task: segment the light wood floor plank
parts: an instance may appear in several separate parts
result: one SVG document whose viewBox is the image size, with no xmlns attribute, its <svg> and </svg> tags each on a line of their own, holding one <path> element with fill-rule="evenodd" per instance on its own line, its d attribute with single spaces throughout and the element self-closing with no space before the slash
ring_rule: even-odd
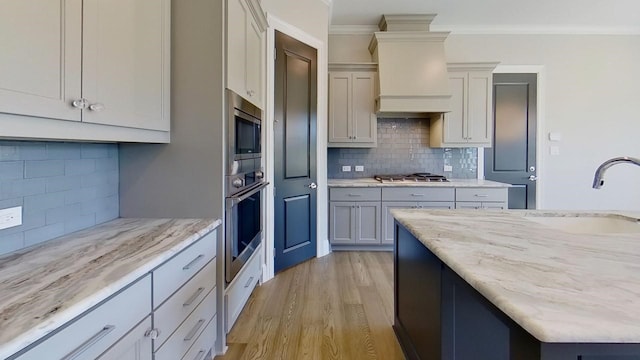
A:
<svg viewBox="0 0 640 360">
<path fill-rule="evenodd" d="M 280 273 L 273 279 L 255 290 L 227 338 L 229 349 L 225 355 L 216 357 L 217 360 L 268 360 L 272 359 L 311 360 L 328 360 L 332 359 L 357 360 L 362 359 L 399 360 L 404 358 L 392 328 L 393 314 L 393 254 L 388 252 L 336 252 L 322 258 L 310 260 Z"/>
</svg>

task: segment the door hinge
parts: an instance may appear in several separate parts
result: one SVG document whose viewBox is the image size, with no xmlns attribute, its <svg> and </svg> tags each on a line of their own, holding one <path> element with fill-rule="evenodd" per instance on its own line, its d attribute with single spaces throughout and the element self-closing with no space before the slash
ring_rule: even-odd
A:
<svg viewBox="0 0 640 360">
<path fill-rule="evenodd" d="M 274 185 L 273 190 L 273 195 L 275 199 L 276 196 L 276 188 Z"/>
<path fill-rule="evenodd" d="M 274 246 L 273 251 L 273 256 L 275 259 L 276 255 L 276 249 Z"/>
<path fill-rule="evenodd" d="M 277 59 L 277 49 L 274 48 L 274 60 Z"/>
</svg>

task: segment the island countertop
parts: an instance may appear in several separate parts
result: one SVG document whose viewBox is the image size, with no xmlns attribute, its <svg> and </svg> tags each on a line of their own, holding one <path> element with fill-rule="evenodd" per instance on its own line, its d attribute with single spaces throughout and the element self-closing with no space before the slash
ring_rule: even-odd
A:
<svg viewBox="0 0 640 360">
<path fill-rule="evenodd" d="M 129 219 L 121 218 L 84 230 L 55 239 L 37 246 L 9 254 L 0 257 L 0 358 L 5 358 L 42 337 L 113 294 L 126 285 L 148 272 L 220 225 L 220 220 L 206 219 Z"/>
<path fill-rule="evenodd" d="M 388 181 L 383 183 L 372 178 L 361 178 L 357 179 L 328 179 L 328 187 L 432 187 L 457 188 L 464 187 L 503 188 L 511 187 L 513 185 L 488 180 L 468 179 L 450 179 L 446 182 L 392 182 Z"/>
<path fill-rule="evenodd" d="M 560 231 L 532 221 L 528 217 L 543 216 L 580 217 L 594 214 L 584 212 L 535 211 L 404 210 L 391 210 L 395 218 L 444 263 L 499 309 L 541 342 L 554 343 L 640 343 L 640 233 L 616 234 L 579 234 Z"/>
</svg>

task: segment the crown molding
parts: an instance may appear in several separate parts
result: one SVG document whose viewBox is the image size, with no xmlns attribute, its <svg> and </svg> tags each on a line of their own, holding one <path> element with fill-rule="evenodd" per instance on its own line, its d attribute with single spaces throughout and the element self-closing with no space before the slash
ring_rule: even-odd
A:
<svg viewBox="0 0 640 360">
<path fill-rule="evenodd" d="M 640 26 L 618 27 L 599 27 L 559 26 L 494 26 L 490 25 L 486 26 L 470 26 L 448 25 L 431 25 L 431 31 L 448 31 L 452 34 L 485 35 L 571 35 L 640 35 Z"/>
<path fill-rule="evenodd" d="M 333 0 L 319 0 L 328 6 L 331 7 L 333 4 Z"/>
</svg>

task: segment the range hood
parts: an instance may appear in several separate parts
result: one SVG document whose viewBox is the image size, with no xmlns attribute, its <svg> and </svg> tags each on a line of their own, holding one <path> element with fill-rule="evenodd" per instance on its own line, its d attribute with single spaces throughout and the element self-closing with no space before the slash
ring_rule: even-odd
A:
<svg viewBox="0 0 640 360">
<path fill-rule="evenodd" d="M 376 110 L 378 117 L 429 117 L 436 113 L 449 112 L 451 95 L 448 78 L 444 47 L 444 42 L 450 32 L 430 32 L 429 28 L 431 21 L 436 17 L 435 13 L 425 15 L 383 15 L 379 25 L 380 32 L 375 32 L 369 46 L 369 50 L 374 61 L 378 63 L 378 89 L 379 93 L 376 99 Z"/>
</svg>

